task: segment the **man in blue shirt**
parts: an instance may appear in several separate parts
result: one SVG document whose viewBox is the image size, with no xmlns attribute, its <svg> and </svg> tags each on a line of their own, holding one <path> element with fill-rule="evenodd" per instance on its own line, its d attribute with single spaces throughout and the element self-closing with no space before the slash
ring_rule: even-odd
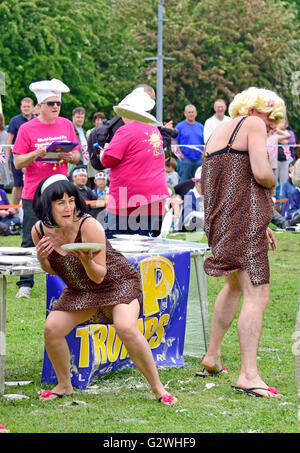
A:
<svg viewBox="0 0 300 453">
<path fill-rule="evenodd" d="M 21 99 L 20 109 L 21 113 L 15 116 L 10 120 L 8 128 L 8 144 L 12 146 L 15 142 L 20 126 L 24 123 L 32 119 L 34 114 L 32 114 L 34 107 L 33 100 L 28 97 Z M 14 165 L 12 150 L 8 154 L 13 176 L 12 202 L 13 205 L 18 205 L 20 204 L 23 186 L 23 174 L 22 170 L 17 170 Z"/>
<path fill-rule="evenodd" d="M 180 146 L 180 150 L 183 157 L 180 161 L 178 170 L 180 177 L 180 183 L 193 177 L 198 167 L 202 165 L 203 142 L 204 144 L 203 135 L 204 125 L 196 121 L 197 111 L 194 105 L 187 105 L 184 111 L 184 115 L 186 119 L 178 123 L 174 128 L 178 131 L 178 135 L 175 142 L 174 140 L 172 144 L 185 145 L 190 145 L 188 146 Z"/>
</svg>

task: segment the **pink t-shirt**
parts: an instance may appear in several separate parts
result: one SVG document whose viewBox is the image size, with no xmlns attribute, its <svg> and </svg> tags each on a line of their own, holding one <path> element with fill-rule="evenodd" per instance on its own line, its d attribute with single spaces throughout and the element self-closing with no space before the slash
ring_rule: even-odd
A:
<svg viewBox="0 0 300 453">
<path fill-rule="evenodd" d="M 162 139 L 160 132 L 155 126 L 148 125 L 140 122 L 135 121 L 127 124 L 118 129 L 109 145 L 106 149 L 101 159 L 104 166 L 111 167 L 110 174 L 109 199 L 108 198 L 107 210 L 111 212 L 119 212 L 119 210 L 152 204 L 167 198 L 169 194 L 166 180 L 165 165 L 165 158 Z M 112 162 L 111 158 L 118 159 L 117 165 L 111 166 Z"/>
<path fill-rule="evenodd" d="M 13 148 L 13 154 L 25 154 L 33 151 L 39 146 L 47 146 L 56 141 L 61 141 L 65 140 L 74 142 L 78 142 L 73 126 L 72 122 L 67 119 L 59 116 L 53 124 L 44 124 L 37 117 L 31 120 L 21 126 L 18 132 L 16 141 Z M 41 180 L 54 174 L 59 174 L 68 175 L 68 164 L 64 161 L 55 163 L 34 162 L 24 169 L 24 187 L 22 193 L 22 199 L 33 199 L 37 187 Z"/>
</svg>

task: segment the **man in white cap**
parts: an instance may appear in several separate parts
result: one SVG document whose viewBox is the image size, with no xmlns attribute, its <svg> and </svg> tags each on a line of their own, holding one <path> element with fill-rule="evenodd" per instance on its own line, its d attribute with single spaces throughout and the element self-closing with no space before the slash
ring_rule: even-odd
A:
<svg viewBox="0 0 300 453">
<path fill-rule="evenodd" d="M 59 174 L 68 175 L 68 163 L 78 163 L 80 157 L 80 153 L 77 149 L 80 145 L 71 152 L 61 152 L 58 156 L 58 160 L 53 162 L 48 162 L 41 160 L 47 153 L 46 149 L 52 142 L 63 141 L 78 142 L 72 123 L 67 119 L 59 116 L 61 107 L 61 94 L 64 92 L 69 92 L 69 88 L 59 80 L 53 79 L 33 83 L 28 87 L 36 95 L 38 106 L 40 110 L 39 116 L 24 124 L 20 127 L 13 150 L 15 167 L 18 169 L 24 169 L 24 185 L 22 193 L 22 201 L 24 214 L 23 223 L 23 230 L 22 247 L 34 247 L 31 236 L 31 229 L 37 220 L 32 209 L 32 201 L 37 187 L 41 180 L 54 174 Z M 31 289 L 34 283 L 33 275 L 23 276 L 17 283 L 19 290 L 16 297 L 31 297 Z"/>
<path fill-rule="evenodd" d="M 73 183 L 78 189 L 81 195 L 84 199 L 86 201 L 98 200 L 97 199 L 97 197 L 94 191 L 86 185 L 88 180 L 88 176 L 86 168 L 82 167 L 78 167 L 73 170 L 72 175 L 72 179 Z M 87 206 L 87 212 L 91 215 L 96 218 L 98 213 L 99 213 L 99 210 L 97 209 L 95 204 L 90 204 L 92 205 Z"/>
</svg>

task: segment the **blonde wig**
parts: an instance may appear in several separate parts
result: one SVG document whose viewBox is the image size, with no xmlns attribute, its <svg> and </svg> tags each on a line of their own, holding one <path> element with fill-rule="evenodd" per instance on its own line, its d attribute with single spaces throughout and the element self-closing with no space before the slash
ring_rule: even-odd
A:
<svg viewBox="0 0 300 453">
<path fill-rule="evenodd" d="M 275 120 L 275 124 L 278 125 L 282 119 L 286 117 L 286 109 L 284 101 L 273 91 L 261 88 L 250 87 L 235 96 L 229 107 L 229 115 L 233 118 L 240 115 L 248 115 L 249 109 L 254 108 L 260 113 L 266 113 L 270 119 Z"/>
</svg>

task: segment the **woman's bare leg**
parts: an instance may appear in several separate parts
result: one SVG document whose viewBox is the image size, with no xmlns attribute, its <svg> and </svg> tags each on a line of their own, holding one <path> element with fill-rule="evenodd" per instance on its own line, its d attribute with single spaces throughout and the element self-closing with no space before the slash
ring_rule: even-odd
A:
<svg viewBox="0 0 300 453">
<path fill-rule="evenodd" d="M 113 321 L 117 334 L 125 346 L 131 359 L 139 370 L 145 377 L 149 383 L 153 392 L 157 399 L 167 393 L 164 388 L 160 380 L 156 365 L 149 345 L 147 341 L 137 327 L 137 323 L 140 307 L 139 303 L 136 298 L 129 304 L 119 304 L 113 308 Z M 175 397 L 173 402 L 165 403 L 167 405 L 173 405 L 177 400 Z"/>
<path fill-rule="evenodd" d="M 73 311 L 68 312 L 58 311 L 52 311 L 48 316 L 45 323 L 44 336 L 47 353 L 57 376 L 58 384 L 52 391 L 61 395 L 69 395 L 73 393 L 73 388 L 71 383 L 70 364 L 70 354 L 68 345 L 65 337 L 78 325 L 90 318 L 98 309 L 91 309 L 87 310 Z M 47 400 L 56 399 L 55 395 L 47 397 Z"/>
</svg>

